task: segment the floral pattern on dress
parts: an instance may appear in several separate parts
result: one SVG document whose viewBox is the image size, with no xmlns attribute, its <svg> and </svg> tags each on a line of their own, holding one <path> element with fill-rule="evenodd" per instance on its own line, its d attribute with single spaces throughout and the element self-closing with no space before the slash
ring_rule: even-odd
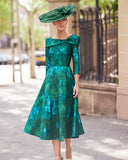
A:
<svg viewBox="0 0 128 160">
<path fill-rule="evenodd" d="M 80 37 L 74 34 L 63 40 L 59 39 L 53 39 L 50 37 L 46 39 L 46 76 L 43 82 L 35 101 L 33 105 L 24 128 L 24 132 L 38 137 L 43 140 L 48 140 L 57 139 L 64 142 L 64 138 L 77 138 L 84 133 L 84 131 L 80 116 L 78 110 L 78 97 L 73 98 L 73 89 L 75 82 L 74 74 L 79 74 L 79 52 L 78 47 L 80 43 Z M 70 67 L 71 57 L 73 60 L 73 73 Z"/>
</svg>

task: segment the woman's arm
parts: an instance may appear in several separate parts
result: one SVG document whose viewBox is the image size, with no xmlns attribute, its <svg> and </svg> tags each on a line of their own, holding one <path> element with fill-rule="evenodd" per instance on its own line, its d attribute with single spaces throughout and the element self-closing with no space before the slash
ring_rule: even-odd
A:
<svg viewBox="0 0 128 160">
<path fill-rule="evenodd" d="M 76 43 L 75 45 L 74 43 L 72 50 L 73 48 L 73 71 L 75 80 L 75 84 L 73 90 L 73 95 L 75 95 L 73 98 L 78 97 L 80 93 L 79 84 L 79 75 L 80 77 L 79 73 L 80 75 L 79 70 L 79 52 L 78 48 L 80 41 L 80 37 L 77 36 Z M 76 92 L 76 95 L 75 94 Z"/>
</svg>

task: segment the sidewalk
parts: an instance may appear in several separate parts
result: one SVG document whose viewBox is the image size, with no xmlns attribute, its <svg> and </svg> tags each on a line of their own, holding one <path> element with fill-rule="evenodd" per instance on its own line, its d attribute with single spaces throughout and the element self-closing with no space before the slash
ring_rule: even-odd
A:
<svg viewBox="0 0 128 160">
<path fill-rule="evenodd" d="M 14 84 L 2 86 L 0 88 L 0 160 L 54 160 L 54 154 L 53 150 L 52 141 L 44 140 L 40 140 L 36 137 L 27 134 L 23 132 L 23 129 L 29 113 L 35 99 L 38 93 L 42 83 L 41 79 L 30 80 L 30 79 L 22 84 L 18 84 L 14 85 Z M 111 117 L 99 116 L 81 116 L 81 118 L 85 132 L 86 133 L 78 138 L 72 139 L 71 146 L 72 144 L 72 150 L 73 160 L 128 160 L 128 121 L 119 120 L 115 118 Z M 63 141 L 61 144 L 61 149 L 63 157 L 65 157 L 65 144 Z"/>
</svg>

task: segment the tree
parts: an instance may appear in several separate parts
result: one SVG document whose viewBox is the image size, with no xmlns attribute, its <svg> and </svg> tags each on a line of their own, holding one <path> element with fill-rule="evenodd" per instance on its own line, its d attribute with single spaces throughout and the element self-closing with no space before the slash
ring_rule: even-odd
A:
<svg viewBox="0 0 128 160">
<path fill-rule="evenodd" d="M 41 28 L 40 23 L 34 23 L 34 28 L 33 26 L 34 34 L 33 34 L 34 36 L 35 50 L 39 50 L 45 47 L 45 39 L 41 37 L 45 37 L 48 33 L 49 32 L 48 27 L 44 27 L 42 30 L 42 26 Z M 22 41 L 26 43 L 27 47 L 29 43 L 28 32 L 28 23 L 26 18 L 22 19 L 24 18 L 20 18 L 20 30 L 22 37 Z M 35 21 L 37 21 L 38 17 L 39 16 L 35 16 Z"/>
<path fill-rule="evenodd" d="M 19 2 L 19 6 L 23 8 L 26 11 L 28 20 L 28 27 L 29 43 L 29 52 L 30 68 L 30 78 L 36 78 L 35 75 L 35 57 L 34 52 L 35 48 L 34 39 L 34 32 L 33 27 L 34 25 L 33 20 L 35 15 L 42 11 L 44 11 L 48 8 L 45 8 L 49 5 L 48 4 L 45 0 L 41 1 L 43 0 L 29 0 L 24 3 L 23 5 L 22 1 L 23 2 L 22 0 Z"/>
</svg>

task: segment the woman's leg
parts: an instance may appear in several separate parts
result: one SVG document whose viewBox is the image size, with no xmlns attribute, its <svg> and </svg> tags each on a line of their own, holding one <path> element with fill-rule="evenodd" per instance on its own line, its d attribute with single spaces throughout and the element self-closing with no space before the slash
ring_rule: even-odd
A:
<svg viewBox="0 0 128 160">
<path fill-rule="evenodd" d="M 66 158 L 71 158 L 72 157 L 71 148 L 70 150 L 71 144 L 71 138 L 65 138 L 66 150 Z"/>
<path fill-rule="evenodd" d="M 61 142 L 58 140 L 52 140 L 54 150 L 55 156 L 55 158 L 60 157 L 61 157 Z M 62 160 L 60 159 L 62 158 L 58 159 L 58 160 Z"/>
</svg>

